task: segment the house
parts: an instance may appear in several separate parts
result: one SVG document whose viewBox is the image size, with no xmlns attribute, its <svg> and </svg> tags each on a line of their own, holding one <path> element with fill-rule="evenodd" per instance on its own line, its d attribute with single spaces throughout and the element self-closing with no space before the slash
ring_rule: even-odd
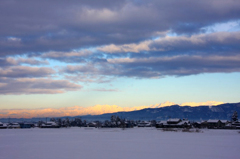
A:
<svg viewBox="0 0 240 159">
<path fill-rule="evenodd" d="M 160 121 L 156 123 L 156 128 L 162 128 L 166 127 L 167 124 L 168 126 L 167 121 Z"/>
<path fill-rule="evenodd" d="M 202 128 L 202 126 L 200 122 L 193 122 L 192 125 L 194 128 Z"/>
<path fill-rule="evenodd" d="M 91 122 L 87 124 L 87 127 L 97 127 L 97 123 L 95 122 Z"/>
<path fill-rule="evenodd" d="M 151 127 L 151 122 L 146 121 L 142 121 L 138 123 L 138 127 Z"/>
<path fill-rule="evenodd" d="M 201 128 L 207 128 L 208 124 L 207 121 L 202 121 L 201 124 Z"/>
<path fill-rule="evenodd" d="M 28 123 L 19 123 L 21 129 L 22 128 L 30 128 L 34 127 L 34 124 Z"/>
<path fill-rule="evenodd" d="M 172 119 L 168 119 L 167 122 L 169 124 L 177 124 L 183 120 L 176 118 Z"/>
<path fill-rule="evenodd" d="M 163 121 L 156 123 L 156 128 L 190 128 L 191 126 L 190 122 L 188 120 L 182 119 L 184 120 L 178 119 L 168 119 L 167 121 Z"/>
<path fill-rule="evenodd" d="M 225 124 L 220 121 L 222 120 L 217 120 L 209 119 L 207 122 L 207 128 L 211 129 L 216 128 L 224 128 Z"/>
<path fill-rule="evenodd" d="M 128 128 L 133 128 L 134 127 L 134 123 L 129 121 L 125 121 L 125 127 Z"/>
<path fill-rule="evenodd" d="M 240 129 L 240 122 L 236 121 L 237 122 L 229 122 L 228 120 L 227 124 L 226 122 L 224 128 L 227 129 Z"/>
<path fill-rule="evenodd" d="M 232 122 L 232 126 L 237 129 L 240 129 L 240 122 L 236 121 L 237 122 Z"/>
<path fill-rule="evenodd" d="M 0 124 L 0 129 L 6 129 L 7 127 L 7 125 L 2 123 L 1 121 Z"/>
<path fill-rule="evenodd" d="M 20 128 L 20 127 L 19 123 L 10 123 L 8 126 L 9 129 L 15 129 Z"/>
<path fill-rule="evenodd" d="M 60 127 L 57 123 L 53 122 L 46 122 L 42 124 L 41 124 L 40 128 L 59 128 Z"/>
<path fill-rule="evenodd" d="M 191 128 L 192 126 L 190 122 L 191 121 L 185 120 L 180 121 L 177 125 L 179 128 Z"/>
<path fill-rule="evenodd" d="M 225 126 L 229 124 L 230 122 L 227 120 L 220 120 L 223 124 Z"/>
</svg>

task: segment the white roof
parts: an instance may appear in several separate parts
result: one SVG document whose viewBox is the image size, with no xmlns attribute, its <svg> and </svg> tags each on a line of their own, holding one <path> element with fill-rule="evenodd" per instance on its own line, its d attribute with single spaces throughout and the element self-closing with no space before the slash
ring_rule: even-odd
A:
<svg viewBox="0 0 240 159">
<path fill-rule="evenodd" d="M 169 119 L 166 121 L 171 122 L 177 122 L 181 119 L 175 118 L 173 119 Z"/>
<path fill-rule="evenodd" d="M 143 124 L 147 124 L 151 122 L 146 121 L 142 121 L 139 123 Z"/>
<path fill-rule="evenodd" d="M 223 123 L 227 123 L 229 121 L 227 120 L 219 120 Z"/>
<path fill-rule="evenodd" d="M 157 124 L 167 124 L 167 121 L 161 121 Z"/>
<path fill-rule="evenodd" d="M 190 122 L 187 120 L 185 120 L 180 122 L 176 125 L 182 125 L 186 123 L 187 124 Z"/>
<path fill-rule="evenodd" d="M 53 126 L 57 125 L 57 123 L 53 122 L 47 122 L 47 125 L 52 125 Z"/>
<path fill-rule="evenodd" d="M 46 123 L 50 124 L 55 124 L 55 122 L 50 122 L 52 121 Z"/>
<path fill-rule="evenodd" d="M 214 120 L 210 119 L 206 122 L 211 123 L 216 123 L 220 120 L 215 120 L 217 119 Z"/>
</svg>

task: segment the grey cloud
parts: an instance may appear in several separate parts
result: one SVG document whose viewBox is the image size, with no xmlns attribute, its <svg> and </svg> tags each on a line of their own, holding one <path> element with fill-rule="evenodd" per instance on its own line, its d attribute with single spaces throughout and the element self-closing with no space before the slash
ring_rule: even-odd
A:
<svg viewBox="0 0 240 159">
<path fill-rule="evenodd" d="M 235 72 L 240 72 L 240 55 L 230 56 L 220 56 L 214 55 L 215 56 L 180 55 L 177 56 L 167 57 L 161 57 L 155 58 L 157 57 L 143 58 L 127 58 L 109 59 L 107 63 L 100 63 L 93 65 L 95 66 L 89 64 L 85 66 L 69 66 L 64 69 L 65 72 L 69 74 L 82 74 L 97 75 L 120 76 L 141 78 L 157 78 L 167 76 L 183 76 L 204 73 L 213 73 L 222 72 L 226 73 Z M 91 69 L 87 69 L 90 65 Z"/>
<path fill-rule="evenodd" d="M 45 67 L 37 67 L 21 66 L 11 66 L 13 67 L 3 68 L 5 69 L 0 68 L 0 77 L 8 77 L 15 78 L 32 77 L 44 77 L 49 76 L 55 73 L 55 71 L 53 69 Z"/>
<path fill-rule="evenodd" d="M 202 33 L 206 32 L 206 29 L 202 28 L 205 26 L 203 24 L 191 23 L 181 23 L 177 24 L 171 28 L 175 33 L 182 34 L 187 34 L 198 33 Z"/>
<path fill-rule="evenodd" d="M 46 60 L 39 60 L 28 58 L 17 58 L 16 61 L 17 64 L 22 64 L 37 65 L 47 65 L 50 63 Z"/>
<path fill-rule="evenodd" d="M 124 54 L 120 56 L 128 56 L 130 53 L 132 57 L 137 57 L 146 56 L 150 57 L 153 56 L 172 55 L 173 53 L 181 55 L 182 54 L 199 54 L 199 53 L 203 56 L 210 53 L 213 54 L 227 54 L 238 53 L 240 50 L 240 32 L 217 32 L 215 33 L 205 34 L 201 34 L 189 36 L 181 36 L 171 37 L 167 36 L 159 38 L 159 39 L 143 41 L 139 43 L 126 44 L 122 45 L 108 45 L 96 48 L 100 51 L 104 53 L 117 53 Z M 115 54 L 109 56 L 119 56 Z M 146 55 L 145 52 L 149 52 Z"/>
<path fill-rule="evenodd" d="M 0 67 L 4 67 L 14 65 L 15 63 L 16 62 L 12 62 L 11 58 L 10 60 L 6 58 L 0 58 Z"/>
<path fill-rule="evenodd" d="M 166 52 L 175 51 L 180 53 L 183 52 L 187 53 L 185 52 L 199 53 L 203 54 L 207 52 L 211 52 L 215 53 L 217 52 L 222 53 L 239 52 L 240 48 L 240 32 L 216 32 L 218 33 L 205 34 L 195 35 L 188 37 L 184 36 L 174 37 L 161 38 L 151 43 L 149 47 L 152 49 L 161 49 L 163 53 L 164 51 Z"/>
<path fill-rule="evenodd" d="M 0 58 L 0 67 L 16 66 L 19 65 L 23 64 L 36 65 L 48 65 L 49 63 L 48 61 L 44 60 L 38 60 L 30 58 L 18 58 L 9 57 L 5 58 Z"/>
<path fill-rule="evenodd" d="M 85 59 L 92 55 L 92 51 L 86 49 L 84 50 L 78 51 L 62 52 L 47 52 L 42 54 L 41 57 L 44 59 L 52 59 L 57 60 L 59 61 L 68 63 L 85 62 Z"/>
<path fill-rule="evenodd" d="M 240 20 L 240 1 L 230 0 L 203 0 L 199 1 L 185 0 L 178 1 L 174 0 L 121 0 L 117 1 L 107 0 L 90 1 L 86 0 L 79 0 L 67 1 L 63 0 L 55 1 L 43 0 L 39 1 L 31 0 L 0 1 L 0 58 L 0 85 L 2 94 L 14 94 L 14 87 L 16 87 L 16 94 L 29 93 L 59 93 L 67 91 L 81 89 L 80 85 L 65 81 L 41 79 L 45 77 L 56 78 L 52 76 L 63 77 L 71 81 L 78 82 L 107 82 L 117 77 L 156 78 L 167 76 L 182 76 L 202 73 L 229 72 L 240 72 L 239 58 L 240 44 L 240 32 L 221 32 L 206 34 L 205 28 L 215 24 Z M 63 68 L 57 74 L 52 68 L 44 67 L 31 67 L 22 65 L 43 65 L 48 64 L 48 59 L 73 64 Z M 179 36 L 173 37 L 165 36 L 170 32 Z M 86 51 L 94 47 L 97 51 Z M 26 58 L 19 58 L 24 54 Z M 159 39 L 152 39 L 159 36 Z M 116 50 L 111 52 L 109 49 Z"/>
<path fill-rule="evenodd" d="M 210 54 L 215 55 L 213 54 L 222 55 L 239 54 L 240 48 L 240 32 L 218 32 L 214 33 L 206 34 L 201 34 L 189 36 L 180 36 L 174 37 L 164 36 L 158 39 L 153 40 L 149 40 L 143 41 L 139 43 L 133 43 L 121 45 L 116 45 L 112 44 L 99 47 L 96 48 L 97 51 L 93 53 L 91 52 L 57 52 L 43 54 L 43 58 L 52 58 L 63 62 L 74 63 L 85 63 L 89 61 L 93 63 L 106 63 L 107 59 L 116 58 L 123 58 L 127 57 L 132 58 L 141 58 L 165 56 L 182 55 L 187 54 L 194 55 L 198 55 L 205 56 Z M 88 68 L 91 69 L 91 67 Z"/>
<path fill-rule="evenodd" d="M 4 78 L 0 78 L 0 94 L 52 94 L 63 93 L 67 91 L 75 91 L 81 89 L 82 87 L 81 85 L 72 83 L 66 80 L 60 80 L 46 79 L 42 78 L 38 79 L 30 78 L 32 79 L 27 78 L 13 79 Z"/>
<path fill-rule="evenodd" d="M 0 55 L 5 56 L 10 54 L 37 53 L 52 51 L 69 51 L 76 48 L 96 46 L 110 44 L 114 44 L 135 43 L 152 37 L 155 33 L 170 30 L 182 34 L 187 33 L 187 34 L 201 31 L 201 28 L 217 23 L 240 19 L 240 2 L 232 0 L 227 1 L 223 0 L 214 0 L 210 1 L 206 0 L 196 1 L 184 0 L 180 1 L 172 0 L 162 0 L 136 1 L 132 0 L 120 1 L 115 2 L 106 0 L 92 1 L 81 0 L 77 1 L 65 1 L 61 0 L 57 2 L 44 0 L 40 1 L 22 0 L 24 1 L 11 0 L 13 1 L 0 1 L 0 19 L 1 23 L 0 30 Z M 9 41 L 9 37 L 13 37 L 12 40 Z"/>
<path fill-rule="evenodd" d="M 240 72 L 240 55 L 232 56 L 194 56 L 184 55 L 180 56 L 166 57 L 153 58 L 135 59 L 130 60 L 126 59 L 122 59 L 110 60 L 110 62 L 121 65 L 123 70 L 127 70 L 122 75 L 126 76 L 147 77 L 163 77 L 168 75 L 173 76 L 183 76 L 204 73 L 215 73 L 222 72 L 226 73 L 235 72 Z"/>
</svg>

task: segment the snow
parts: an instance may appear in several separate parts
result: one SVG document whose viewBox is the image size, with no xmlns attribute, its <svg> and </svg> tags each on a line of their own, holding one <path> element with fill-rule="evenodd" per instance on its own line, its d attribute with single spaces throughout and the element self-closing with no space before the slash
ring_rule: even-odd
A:
<svg viewBox="0 0 240 159">
<path fill-rule="evenodd" d="M 159 122 L 157 123 L 159 124 L 167 124 L 167 121 L 161 121 Z"/>
<path fill-rule="evenodd" d="M 123 130 L 119 128 L 104 128 L 100 129 L 94 128 L 70 128 L 48 129 L 33 128 L 31 129 L 4 129 L 0 130 L 0 159 L 81 159 L 147 159 L 154 159 L 158 158 L 171 159 L 223 159 L 229 158 L 234 159 L 239 159 L 240 135 L 237 130 L 212 130 L 204 129 L 202 133 L 176 132 L 162 131 L 161 129 L 151 128 L 132 128 Z"/>
<path fill-rule="evenodd" d="M 167 122 L 179 122 L 181 120 L 177 118 L 173 118 L 175 119 L 168 119 Z"/>
<path fill-rule="evenodd" d="M 221 120 L 214 120 L 216 119 L 212 120 L 214 119 L 210 119 L 206 122 L 211 123 L 217 123 Z"/>
<path fill-rule="evenodd" d="M 219 120 L 223 123 L 228 123 L 228 120 Z"/>
<path fill-rule="evenodd" d="M 181 125 L 188 124 L 190 122 L 188 120 L 184 120 L 180 122 L 176 125 Z"/>
</svg>

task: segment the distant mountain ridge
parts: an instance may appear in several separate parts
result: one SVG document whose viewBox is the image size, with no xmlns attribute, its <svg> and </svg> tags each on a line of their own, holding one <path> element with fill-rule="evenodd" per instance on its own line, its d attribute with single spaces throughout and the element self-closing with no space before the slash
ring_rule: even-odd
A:
<svg viewBox="0 0 240 159">
<path fill-rule="evenodd" d="M 198 106 L 194 107 L 188 106 L 183 106 L 175 105 L 157 108 L 149 108 L 138 110 L 126 112 L 109 113 L 100 115 L 89 115 L 79 116 L 69 117 L 71 120 L 71 118 L 80 117 L 84 120 L 110 120 L 111 115 L 116 115 L 122 118 L 124 118 L 130 120 L 165 120 L 169 118 L 188 118 L 186 119 L 197 121 L 211 119 L 215 119 L 230 120 L 231 116 L 232 115 L 234 111 L 236 111 L 240 114 L 240 103 L 224 103 L 226 104 L 222 104 L 215 106 Z M 15 119 L 11 118 L 12 121 L 16 120 L 19 121 L 33 121 L 44 120 L 47 118 L 37 118 L 25 119 L 23 118 L 19 119 Z M 6 118 L 0 119 L 2 121 L 8 121 L 7 117 Z M 62 117 L 60 118 L 64 118 L 66 117 Z"/>
<path fill-rule="evenodd" d="M 140 110 L 128 112 L 122 112 L 105 114 L 101 115 L 91 116 L 84 116 L 89 119 L 89 120 L 94 118 L 99 120 L 104 119 L 109 119 L 111 115 L 117 115 L 120 117 L 131 120 L 166 120 L 170 118 L 186 118 L 190 120 L 200 121 L 201 120 L 215 119 L 230 120 L 232 115 L 234 111 L 236 111 L 240 114 L 240 103 L 227 103 L 216 106 L 196 106 L 198 107 L 183 106 L 175 105 L 158 108 L 148 108 Z"/>
<path fill-rule="evenodd" d="M 176 105 L 176 103 L 167 101 L 163 103 L 159 103 L 152 105 L 147 105 L 130 107 L 114 105 L 101 105 L 99 104 L 92 106 L 85 107 L 81 106 L 59 107 L 61 108 L 37 108 L 9 109 L 1 109 L 0 107 L 0 118 L 30 118 L 49 117 L 53 117 L 74 116 L 95 115 L 107 114 L 106 113 L 126 112 L 140 110 L 147 108 L 158 108 L 167 106 Z M 200 103 L 192 102 L 188 102 L 180 104 L 180 106 L 189 106 L 216 105 L 223 104 L 223 102 L 213 101 L 209 101 L 205 102 L 198 102 Z"/>
</svg>

